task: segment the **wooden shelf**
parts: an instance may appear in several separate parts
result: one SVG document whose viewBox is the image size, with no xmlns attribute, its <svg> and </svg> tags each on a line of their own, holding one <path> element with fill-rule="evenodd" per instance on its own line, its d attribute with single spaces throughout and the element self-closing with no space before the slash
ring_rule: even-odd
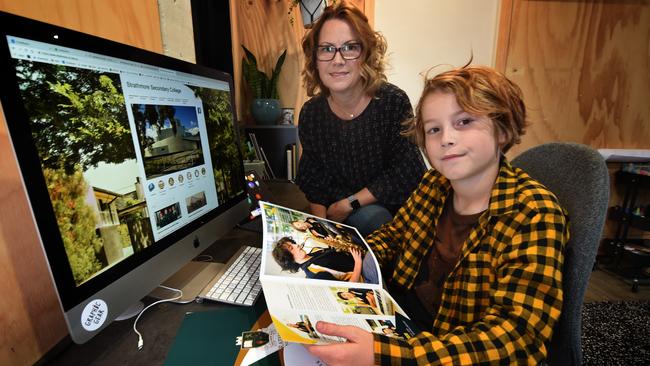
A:
<svg viewBox="0 0 650 366">
<path fill-rule="evenodd" d="M 281 179 L 287 179 L 288 164 L 287 161 L 287 146 L 296 145 L 296 153 L 299 155 L 298 147 L 299 149 L 298 128 L 294 125 L 241 125 L 245 138 L 250 133 L 254 133 L 258 142 L 259 146 L 263 149 L 266 156 L 276 178 Z"/>
</svg>

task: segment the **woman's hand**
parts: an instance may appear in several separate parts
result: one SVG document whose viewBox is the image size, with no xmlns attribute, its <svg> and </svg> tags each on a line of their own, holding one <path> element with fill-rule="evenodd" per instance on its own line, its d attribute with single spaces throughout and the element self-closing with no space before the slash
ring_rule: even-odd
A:
<svg viewBox="0 0 650 366">
<path fill-rule="evenodd" d="M 369 290 L 366 294 L 366 300 L 368 304 L 372 307 L 373 307 L 377 308 L 377 304 L 375 298 L 374 292 L 370 291 Z"/>
<path fill-rule="evenodd" d="M 345 338 L 348 342 L 325 345 L 305 345 L 305 347 L 310 353 L 324 361 L 328 366 L 347 365 L 362 366 L 373 365 L 374 361 L 373 344 L 373 334 L 354 326 L 344 326 L 326 322 L 320 321 L 316 325 L 318 332 L 328 335 L 341 337 Z"/>
<path fill-rule="evenodd" d="M 349 250 L 354 260 L 354 268 L 350 279 L 348 280 L 351 282 L 360 282 L 360 278 L 361 274 L 363 261 L 361 252 L 358 248 L 354 247 L 350 247 Z"/>
<path fill-rule="evenodd" d="M 353 210 L 350 204 L 347 199 L 342 199 L 330 205 L 327 209 L 327 218 L 331 220 L 339 222 L 343 222 L 349 215 Z"/>
</svg>

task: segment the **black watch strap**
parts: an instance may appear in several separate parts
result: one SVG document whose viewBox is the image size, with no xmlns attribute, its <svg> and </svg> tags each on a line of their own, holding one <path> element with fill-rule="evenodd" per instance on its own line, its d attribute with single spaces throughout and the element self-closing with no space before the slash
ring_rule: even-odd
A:
<svg viewBox="0 0 650 366">
<path fill-rule="evenodd" d="M 357 209 L 361 208 L 360 202 L 358 200 L 355 195 L 352 195 L 347 198 L 353 210 L 357 210 Z"/>
</svg>

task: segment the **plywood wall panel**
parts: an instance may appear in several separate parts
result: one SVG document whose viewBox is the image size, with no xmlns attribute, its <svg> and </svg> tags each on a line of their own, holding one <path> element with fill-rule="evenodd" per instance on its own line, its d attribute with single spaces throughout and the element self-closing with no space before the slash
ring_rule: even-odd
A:
<svg viewBox="0 0 650 366">
<path fill-rule="evenodd" d="M 160 24 L 157 0 L 94 0 L 90 1 L 78 0 L 31 0 L 27 1 L 5 0 L 0 0 L 0 10 L 14 14 L 65 27 L 128 44 L 155 52 L 162 53 L 162 40 L 160 34 Z"/>
<path fill-rule="evenodd" d="M 586 144 L 596 148 L 650 148 L 650 26 L 650 3 L 646 1 L 543 1 L 515 0 L 502 3 L 501 20 L 510 20 L 500 25 L 497 66 L 523 88 L 532 124 L 520 146 L 513 148 L 512 156 L 530 147 L 549 141 L 570 141 Z"/>
<path fill-rule="evenodd" d="M 0 334 L 0 365 L 31 364 L 68 333 L 50 277 L 19 175 L 13 152 L 8 142 L 8 132 L 3 119 L 0 123 L 0 170 L 3 174 L 0 178 L 0 270 L 0 311 L 0 325 L 3 330 Z"/>
</svg>

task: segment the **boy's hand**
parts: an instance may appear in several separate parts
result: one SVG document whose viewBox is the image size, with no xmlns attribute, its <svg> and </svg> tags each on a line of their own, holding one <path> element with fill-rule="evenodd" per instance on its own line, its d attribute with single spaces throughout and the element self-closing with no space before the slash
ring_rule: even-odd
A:
<svg viewBox="0 0 650 366">
<path fill-rule="evenodd" d="M 324 361 L 328 366 L 347 365 L 362 366 L 373 365 L 374 361 L 373 344 L 373 334 L 354 326 L 344 326 L 326 322 L 320 321 L 316 324 L 317 330 L 321 333 L 328 335 L 342 337 L 348 340 L 344 343 L 336 343 L 328 345 L 304 345 L 310 353 Z"/>
</svg>

